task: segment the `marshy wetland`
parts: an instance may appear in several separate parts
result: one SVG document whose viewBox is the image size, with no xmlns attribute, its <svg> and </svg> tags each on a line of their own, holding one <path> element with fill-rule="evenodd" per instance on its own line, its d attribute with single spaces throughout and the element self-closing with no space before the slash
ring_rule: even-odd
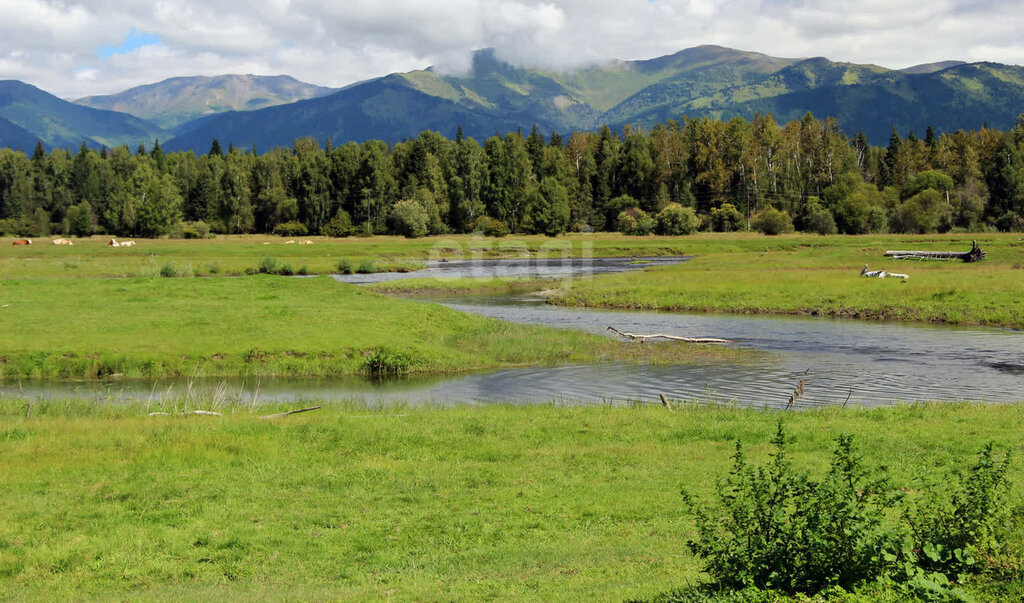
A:
<svg viewBox="0 0 1024 603">
<path fill-rule="evenodd" d="M 0 453 L 7 469 L 0 479 L 0 598 L 59 596 L 172 598 L 204 596 L 599 599 L 650 597 L 702 581 L 701 563 L 684 544 L 696 532 L 678 490 L 710 502 L 738 437 L 760 461 L 780 417 L 790 430 L 796 466 L 819 477 L 826 471 L 833 437 L 854 433 L 869 464 L 889 466 L 890 476 L 914 498 L 922 473 L 938 479 L 966 465 L 988 441 L 1001 453 L 1020 454 L 1023 349 L 1024 247 L 1016 235 L 823 237 L 732 234 L 671 238 L 604 235 L 495 241 L 476 237 L 321 239 L 301 248 L 270 237 L 141 241 L 134 249 L 109 249 L 96 237 L 68 248 L 0 246 Z M 982 264 L 901 262 L 880 258 L 888 248 L 967 249 L 973 237 L 990 253 Z M 986 575 L 961 585 L 976 599 L 1018 600 L 1024 586 L 1019 575 Z M 727 338 L 727 345 L 619 341 L 605 327 L 627 331 Z M 1006 539 L 1000 563 L 1018 568 L 1024 541 L 1018 524 Z M 910 273 L 908 282 L 859 278 L 864 263 Z M 1012 464 L 1007 505 L 1019 510 L 1021 469 Z M 267 421 L 256 416 L 314 404 L 319 411 Z M 901 592 L 875 585 L 860 600 L 899 599 Z M 800 379 L 806 386 L 792 413 L 781 411 Z M 289 270 L 260 275 L 268 257 Z M 339 269 L 373 265 L 367 274 L 338 275 Z M 219 418 L 184 415 L 194 409 L 216 410 Z"/>
</svg>

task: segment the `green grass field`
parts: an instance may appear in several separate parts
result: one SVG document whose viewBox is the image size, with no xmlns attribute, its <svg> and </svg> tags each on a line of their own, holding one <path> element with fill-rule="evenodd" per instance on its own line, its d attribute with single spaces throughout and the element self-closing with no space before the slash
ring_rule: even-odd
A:
<svg viewBox="0 0 1024 603">
<path fill-rule="evenodd" d="M 61 278 L 156 276 L 166 264 L 189 274 L 213 276 L 239 274 L 258 266 L 264 258 L 274 258 L 297 271 L 304 266 L 310 274 L 337 272 L 339 260 L 348 260 L 356 266 L 364 260 L 373 261 L 377 270 L 417 269 L 428 259 L 510 258 L 545 254 L 551 257 L 580 256 L 612 257 L 636 255 L 667 256 L 684 252 L 686 240 L 660 237 L 627 237 L 611 234 L 570 236 L 553 239 L 541 236 L 518 236 L 499 239 L 459 235 L 409 239 L 389 236 L 340 238 L 314 237 L 293 239 L 313 241 L 313 245 L 287 244 L 288 239 L 264 235 L 236 235 L 194 240 L 138 239 L 135 247 L 117 248 L 107 246 L 108 236 L 73 240 L 74 246 L 53 246 L 50 238 L 37 239 L 31 246 L 14 247 L 9 242 L 13 239 L 0 237 L 0 279 L 19 278 Z"/>
<path fill-rule="evenodd" d="M 391 298 L 323 276 L 306 279 L 261 275 L 229 278 L 9 279 L 0 281 L 1 317 L 4 327 L 0 337 L 0 370 L 4 379 L 128 377 L 282 375 L 332 376 L 366 373 L 375 354 L 394 352 L 399 372 L 448 373 L 498 367 L 621 360 L 643 362 L 678 363 L 700 360 L 737 360 L 745 354 L 736 350 L 672 344 L 638 346 L 580 332 L 515 324 L 464 314 L 433 304 Z"/>
<path fill-rule="evenodd" d="M 985 442 L 994 442 L 999 453 L 1021 451 L 1022 406 L 926 405 L 871 410 L 835 409 L 788 413 L 685 406 L 672 413 L 660 407 L 394 407 L 374 410 L 341 404 L 314 412 L 270 421 L 254 419 L 248 408 L 236 408 L 224 417 L 149 417 L 142 406 L 99 406 L 90 403 L 2 400 L 0 415 L 0 599 L 305 599 L 394 598 L 400 600 L 616 600 L 649 596 L 703 581 L 699 564 L 684 545 L 693 534 L 692 520 L 678 491 L 684 487 L 702 500 L 710 500 L 715 481 L 726 474 L 737 437 L 756 461 L 765 461 L 776 420 L 782 418 L 794 440 L 790 451 L 797 467 L 819 477 L 826 469 L 833 439 L 842 432 L 854 434 L 870 466 L 887 465 L 893 480 L 913 491 L 916 477 L 927 471 L 934 480 L 967 463 Z M 1020 579 L 998 586 L 983 580 L 966 584 L 982 600 L 1020 601 L 1024 584 Z M 1020 557 L 1024 538 L 1018 531 L 1007 554 Z M 1011 482 L 1019 484 L 1024 475 L 1019 461 L 1012 466 Z M 860 601 L 891 598 L 876 589 Z M 1011 503 L 1022 503 L 1017 488 Z"/>
<path fill-rule="evenodd" d="M 683 487 L 705 502 L 727 469 L 736 437 L 761 461 L 778 417 L 785 418 L 798 467 L 822 475 L 836 434 L 854 433 L 870 465 L 887 465 L 894 480 L 915 496 L 920 475 L 939 481 L 988 442 L 1019 456 L 1023 405 L 926 404 L 877 410 L 827 409 L 789 413 L 685 406 L 672 413 L 660 407 L 465 406 L 372 408 L 333 401 L 317 412 L 268 421 L 253 418 L 254 408 L 227 406 L 224 417 L 145 416 L 152 410 L 177 411 L 173 402 L 157 405 L 0 399 L 0 599 L 325 599 L 329 598 L 603 600 L 649 597 L 706 580 L 684 543 L 695 531 L 679 492 Z M 408 372 L 441 373 L 507 366 L 624 360 L 638 362 L 743 362 L 744 352 L 671 343 L 634 345 L 582 333 L 504 323 L 321 278 L 243 275 L 268 257 L 310 273 L 335 272 L 340 260 L 414 269 L 433 257 L 694 255 L 687 264 L 572 281 L 410 281 L 378 288 L 409 293 L 559 289 L 557 303 L 589 306 L 710 311 L 791 313 L 1022 326 L 1024 244 L 1016 234 L 979 236 L 990 258 L 977 264 L 887 261 L 880 254 L 891 248 L 968 249 L 971 236 L 772 237 L 704 234 L 680 238 L 575 235 L 557 238 L 314 239 L 314 245 L 285 245 L 281 238 L 246 236 L 193 241 L 141 241 L 133 248 L 109 248 L 98 237 L 69 246 L 12 247 L 0 238 L 0 379 L 363 374 L 381 362 Z M 1005 555 L 1016 576 L 998 583 L 987 578 L 964 585 L 978 600 L 1022 600 L 1024 536 L 1018 528 Z M 857 272 L 863 264 L 911 274 L 910 281 L 862 279 Z M 1024 516 L 1021 464 L 1013 464 L 1011 503 Z M 897 599 L 880 586 L 857 600 Z M 198 277 L 163 279 L 161 272 Z"/>
</svg>

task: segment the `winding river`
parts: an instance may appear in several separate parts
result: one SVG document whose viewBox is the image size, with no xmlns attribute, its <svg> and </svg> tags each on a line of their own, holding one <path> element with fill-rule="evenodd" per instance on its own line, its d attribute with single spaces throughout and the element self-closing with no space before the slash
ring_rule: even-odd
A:
<svg viewBox="0 0 1024 603">
<path fill-rule="evenodd" d="M 17 384 L 5 387 L 0 394 L 33 397 L 81 397 L 101 400 L 158 399 L 195 394 L 231 402 L 359 399 L 369 404 L 401 401 L 412 403 L 560 402 L 565 403 L 656 403 L 660 394 L 697 403 L 784 407 L 800 378 L 805 381 L 805 393 L 798 403 L 801 407 L 828 405 L 871 406 L 918 400 L 1024 401 L 1024 333 L 1015 330 L 829 319 L 588 310 L 550 306 L 541 297 L 500 295 L 436 298 L 418 303 L 442 303 L 454 309 L 509 321 L 605 333 L 610 324 L 623 331 L 727 338 L 736 346 L 762 352 L 748 362 L 668 366 L 613 364 L 510 369 L 450 377 L 399 379 L 375 382 L 364 379 L 271 379 L 176 381 L 120 381 L 104 384 L 49 382 Z M 522 277 L 581 278 L 596 274 L 640 269 L 652 265 L 683 261 L 687 258 L 615 258 L 584 260 L 504 260 L 433 262 L 420 272 L 337 276 L 337 280 L 360 284 L 405 278 Z"/>
</svg>

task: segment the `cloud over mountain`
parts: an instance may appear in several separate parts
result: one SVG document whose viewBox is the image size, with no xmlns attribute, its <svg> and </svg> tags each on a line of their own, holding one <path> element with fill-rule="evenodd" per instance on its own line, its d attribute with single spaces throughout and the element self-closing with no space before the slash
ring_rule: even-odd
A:
<svg viewBox="0 0 1024 603">
<path fill-rule="evenodd" d="M 1024 64 L 1024 17 L 1016 3 L 993 0 L 593 0 L 347 0 L 255 0 L 242 4 L 229 0 L 71 0 L 0 0 L 0 78 L 20 79 L 66 96 L 109 93 L 174 76 L 230 73 L 285 74 L 325 86 L 339 86 L 380 74 L 438 65 L 446 73 L 468 69 L 473 49 L 493 47 L 500 58 L 520 66 L 558 68 L 622 58 L 654 56 L 705 43 L 747 48 L 778 56 L 826 56 L 838 60 L 898 67 L 946 59 L 979 60 Z"/>
</svg>

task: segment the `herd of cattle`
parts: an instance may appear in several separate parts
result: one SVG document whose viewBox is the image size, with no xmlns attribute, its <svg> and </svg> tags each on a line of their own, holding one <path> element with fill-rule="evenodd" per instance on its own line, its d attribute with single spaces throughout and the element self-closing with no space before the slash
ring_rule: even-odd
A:
<svg viewBox="0 0 1024 603">
<path fill-rule="evenodd" d="M 130 247 L 136 245 L 135 241 L 129 240 L 120 242 L 113 238 L 111 238 L 107 243 L 108 246 L 117 247 Z M 73 246 L 75 242 L 64 238 L 57 238 L 52 241 L 52 245 L 60 245 Z M 25 246 L 33 244 L 31 239 L 15 239 L 12 243 L 13 246 Z"/>
<path fill-rule="evenodd" d="M 115 247 L 131 247 L 136 245 L 136 242 L 132 240 L 122 241 L 118 242 L 115 238 L 111 238 L 107 243 L 108 246 Z M 73 241 L 63 238 L 57 238 L 52 241 L 52 245 L 74 245 Z M 24 246 L 33 244 L 31 239 L 15 239 L 11 244 L 15 246 Z M 301 245 L 311 245 L 314 241 L 308 240 L 297 241 Z M 296 244 L 295 240 L 289 240 L 284 244 Z M 264 245 L 271 244 L 265 241 Z"/>
</svg>

